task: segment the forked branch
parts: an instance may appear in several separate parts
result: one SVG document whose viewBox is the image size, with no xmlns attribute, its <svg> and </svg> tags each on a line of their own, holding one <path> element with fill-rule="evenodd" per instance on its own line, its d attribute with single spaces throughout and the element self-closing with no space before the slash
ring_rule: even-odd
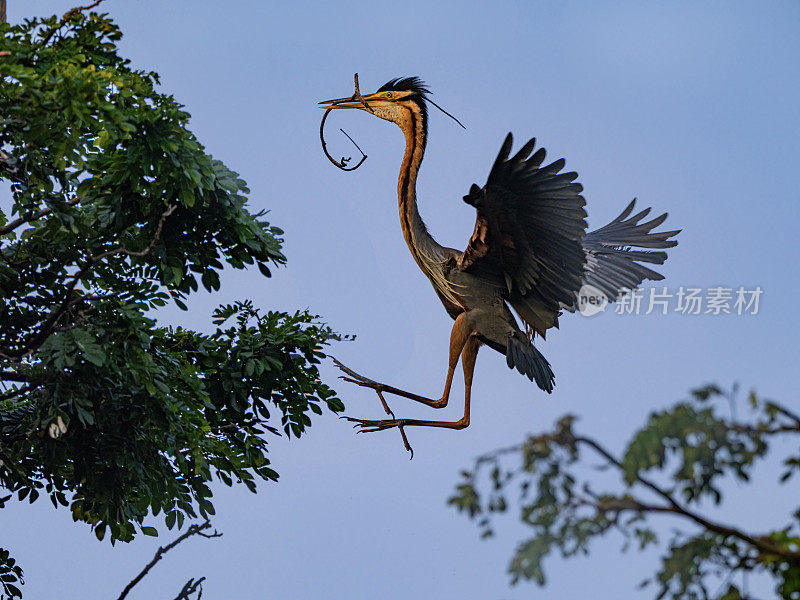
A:
<svg viewBox="0 0 800 600">
<path fill-rule="evenodd" d="M 213 538 L 220 537 L 223 535 L 215 530 L 209 534 L 205 531 L 211 527 L 211 523 L 207 520 L 200 524 L 194 524 L 190 525 L 186 532 L 167 545 L 158 548 L 153 558 L 142 570 L 135 578 L 131 580 L 119 596 L 117 600 L 124 600 L 129 593 L 169 551 L 190 537 L 196 535 L 207 538 Z M 205 578 L 203 577 L 197 580 L 190 579 L 179 594 L 175 600 L 188 599 L 189 595 L 195 591 L 199 586 L 202 591 L 201 583 Z"/>
<path fill-rule="evenodd" d="M 188 580 L 174 600 L 190 600 L 191 595 L 197 591 L 198 593 L 197 600 L 201 600 L 203 590 L 202 583 L 206 577 L 202 577 L 196 580 L 192 578 Z"/>
</svg>

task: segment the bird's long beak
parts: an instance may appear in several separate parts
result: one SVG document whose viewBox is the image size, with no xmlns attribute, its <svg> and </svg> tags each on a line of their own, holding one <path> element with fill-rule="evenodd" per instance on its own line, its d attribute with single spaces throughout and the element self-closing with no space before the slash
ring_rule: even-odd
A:
<svg viewBox="0 0 800 600">
<path fill-rule="evenodd" d="M 319 108 L 328 109 L 328 108 L 337 109 L 359 109 L 368 110 L 361 101 L 355 100 L 351 97 L 319 101 Z M 370 100 L 378 100 L 377 94 L 370 94 L 368 95 L 362 96 L 363 100 L 369 104 Z"/>
</svg>

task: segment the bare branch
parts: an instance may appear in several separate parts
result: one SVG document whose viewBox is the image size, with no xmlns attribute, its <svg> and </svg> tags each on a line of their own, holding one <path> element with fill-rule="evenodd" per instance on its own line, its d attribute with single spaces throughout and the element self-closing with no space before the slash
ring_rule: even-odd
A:
<svg viewBox="0 0 800 600">
<path fill-rule="evenodd" d="M 202 596 L 202 583 L 205 579 L 205 577 L 201 577 L 195 581 L 193 578 L 188 580 L 187 582 L 174 600 L 190 600 L 190 596 L 196 591 L 198 591 L 198 595 L 196 600 L 200 600 Z"/>
<path fill-rule="evenodd" d="M 64 14 L 60 22 L 50 30 L 44 38 L 41 44 L 45 46 L 56 32 L 64 26 L 73 14 L 97 7 L 103 0 L 97 0 L 89 5 L 76 7 L 71 9 Z"/>
<path fill-rule="evenodd" d="M 800 429 L 800 416 L 786 408 L 774 402 L 768 402 L 769 406 L 781 414 L 782 414 L 796 423 Z"/>
<path fill-rule="evenodd" d="M 66 22 L 74 13 L 83 11 L 85 10 L 89 10 L 98 6 L 98 5 L 105 0 L 97 0 L 89 5 L 85 6 L 81 6 L 70 9 L 67 13 L 64 14 L 62 21 Z"/>
<path fill-rule="evenodd" d="M 209 429 L 210 433 L 221 433 L 225 431 L 238 431 L 245 429 L 256 427 L 262 427 L 266 425 L 260 419 L 255 418 L 251 419 L 238 422 L 229 422 Z"/>
<path fill-rule="evenodd" d="M 131 251 L 121 246 L 115 249 L 108 251 L 97 256 L 92 256 L 91 260 L 96 263 L 110 256 L 117 254 L 123 253 L 130 256 L 143 257 L 150 253 L 159 239 L 166 219 L 177 209 L 177 205 L 174 204 L 169 206 L 165 212 L 161 216 L 154 233 L 154 237 L 145 249 L 141 251 Z"/>
<path fill-rule="evenodd" d="M 736 423 L 722 422 L 727 429 L 740 433 L 754 435 L 759 435 L 763 434 L 772 435 L 783 433 L 800 433 L 800 423 L 791 425 L 787 424 L 772 427 L 745 425 Z"/>
<path fill-rule="evenodd" d="M 575 497 L 575 504 L 583 506 L 589 506 L 595 508 L 601 512 L 613 512 L 618 513 L 626 511 L 647 512 L 656 512 L 660 513 L 669 512 L 674 512 L 674 508 L 670 506 L 648 504 L 631 497 L 614 497 L 604 496 L 591 499 L 580 497 Z"/>
<path fill-rule="evenodd" d="M 209 538 L 221 537 L 223 535 L 215 530 L 211 533 L 204 532 L 211 527 L 210 521 L 207 520 L 200 524 L 194 524 L 190 525 L 186 532 L 167 545 L 158 548 L 153 558 L 142 570 L 135 578 L 131 580 L 119 596 L 117 600 L 124 600 L 129 593 L 149 572 L 163 557 L 169 551 L 193 535 Z M 190 579 L 175 600 L 188 599 L 188 594 L 193 593 L 205 578 L 201 578 L 194 582 Z"/>
<path fill-rule="evenodd" d="M 754 536 L 738 529 L 711 521 L 703 516 L 683 506 L 673 498 L 671 494 L 656 484 L 636 473 L 636 481 L 648 488 L 668 501 L 669 507 L 651 507 L 650 510 L 657 510 L 661 512 L 670 512 L 684 517 L 695 522 L 708 530 L 721 535 L 734 537 L 745 542 L 762 553 L 780 556 L 795 563 L 800 565 L 800 553 L 784 549 L 765 536 Z M 567 430 L 562 429 L 556 436 L 550 436 L 551 441 L 573 447 L 578 444 L 584 444 L 590 447 L 611 465 L 624 473 L 624 468 L 621 462 L 613 456 L 595 440 L 586 437 L 574 436 Z"/>
</svg>

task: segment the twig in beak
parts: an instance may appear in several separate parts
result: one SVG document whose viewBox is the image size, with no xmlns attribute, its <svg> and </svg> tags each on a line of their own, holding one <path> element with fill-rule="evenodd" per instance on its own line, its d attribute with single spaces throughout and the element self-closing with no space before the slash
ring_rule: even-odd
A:
<svg viewBox="0 0 800 600">
<path fill-rule="evenodd" d="M 360 92 L 359 86 L 358 73 L 354 73 L 354 79 L 355 91 L 353 96 L 350 100 L 359 100 L 364 106 L 368 110 L 374 114 L 374 111 L 363 97 Z"/>
<path fill-rule="evenodd" d="M 328 159 L 336 166 L 342 170 L 347 171 L 353 171 L 360 167 L 367 158 L 367 156 L 353 139 L 342 129 L 339 129 L 356 147 L 362 156 L 358 163 L 351 167 L 347 167 L 347 163 L 353 158 L 343 156 L 339 162 L 331 156 L 327 150 L 326 143 L 324 137 L 324 127 L 328 114 L 337 106 L 333 104 L 324 113 L 320 126 L 320 138 L 323 151 Z M 363 104 L 365 108 L 374 114 L 374 111 L 360 93 L 358 76 L 355 72 L 354 79 L 355 90 L 351 98 L 347 99 L 348 102 L 357 100 Z"/>
<path fill-rule="evenodd" d="M 320 125 L 320 138 L 323 151 L 328 159 L 337 167 L 344 171 L 353 171 L 360 167 L 367 158 L 367 156 L 360 148 L 350 136 L 340 129 L 356 147 L 362 155 L 362 156 L 358 163 L 351 167 L 345 166 L 353 157 L 342 157 L 340 162 L 338 161 L 331 156 L 327 150 L 326 143 L 324 139 L 324 126 L 328 115 L 334 108 L 328 108 L 325 112 Z"/>
</svg>

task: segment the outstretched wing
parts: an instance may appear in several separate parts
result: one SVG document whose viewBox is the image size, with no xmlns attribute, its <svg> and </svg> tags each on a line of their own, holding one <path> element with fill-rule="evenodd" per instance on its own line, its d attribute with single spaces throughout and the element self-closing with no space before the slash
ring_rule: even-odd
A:
<svg viewBox="0 0 800 600">
<path fill-rule="evenodd" d="M 492 168 L 486 184 L 482 189 L 473 184 L 464 201 L 478 209 L 474 232 L 466 249 L 457 261 L 461 269 L 502 286 L 507 290 L 506 297 L 530 328 L 544 336 L 545 330 L 556 324 L 561 305 L 572 306 L 584 274 L 585 254 L 582 243 L 587 225 L 581 184 L 573 183 L 577 176 L 575 172 L 560 173 L 566 161 L 560 159 L 546 166 L 541 166 L 546 154 L 542 147 L 533 153 L 536 139 L 531 140 L 509 159 L 513 136 L 509 133 Z"/>
</svg>

